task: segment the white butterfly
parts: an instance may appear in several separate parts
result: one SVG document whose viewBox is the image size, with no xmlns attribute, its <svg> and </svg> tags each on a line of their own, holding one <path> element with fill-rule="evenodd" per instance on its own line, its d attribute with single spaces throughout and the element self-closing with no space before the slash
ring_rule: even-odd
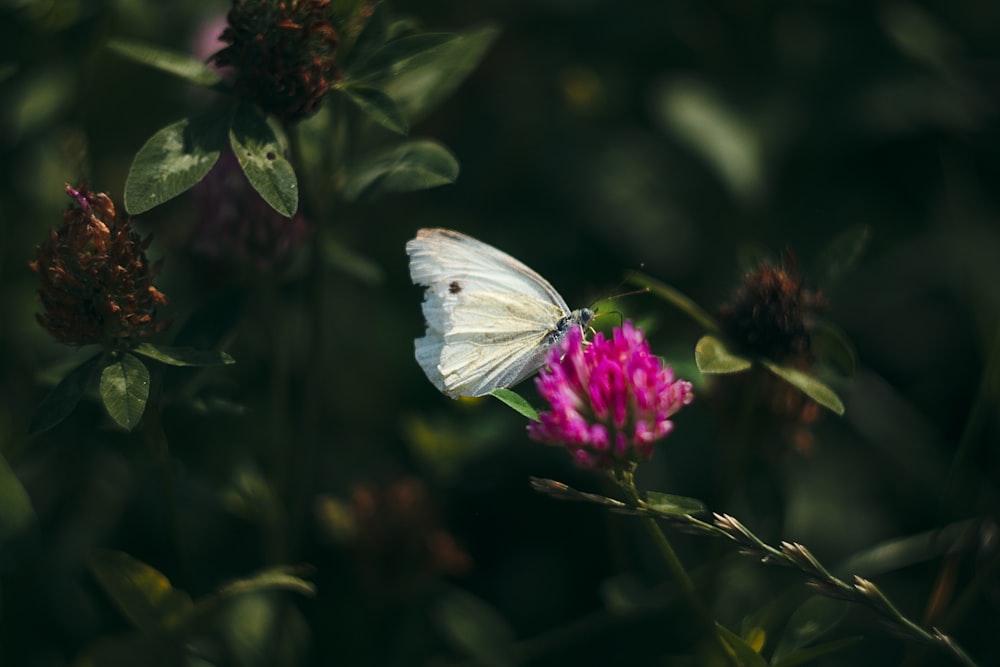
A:
<svg viewBox="0 0 1000 667">
<path fill-rule="evenodd" d="M 565 301 L 545 279 L 519 261 L 489 245 L 456 231 L 439 228 L 418 229 L 417 236 L 406 244 L 411 277 L 414 283 L 427 286 L 422 308 L 427 324 L 426 336 L 415 340 L 415 357 L 430 381 L 441 391 L 452 398 L 484 395 L 497 388 L 512 386 L 533 373 L 543 364 L 546 354 L 575 323 L 586 328 L 594 317 L 594 312 L 587 308 L 570 311 Z"/>
</svg>

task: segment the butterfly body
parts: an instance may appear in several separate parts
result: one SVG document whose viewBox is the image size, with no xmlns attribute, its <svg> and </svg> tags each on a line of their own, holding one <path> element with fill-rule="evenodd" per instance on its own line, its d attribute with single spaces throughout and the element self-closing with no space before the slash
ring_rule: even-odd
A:
<svg viewBox="0 0 1000 667">
<path fill-rule="evenodd" d="M 588 326 L 595 314 L 589 309 L 570 310 L 563 299 L 544 278 L 511 256 L 471 237 L 452 230 L 432 228 L 419 230 L 406 247 L 410 260 L 410 272 L 413 283 L 426 286 L 423 311 L 427 324 L 426 335 L 415 340 L 415 357 L 427 376 L 438 389 L 452 398 L 484 395 L 497 388 L 512 386 L 536 371 L 542 364 L 548 351 L 559 342 L 572 325 Z"/>
</svg>

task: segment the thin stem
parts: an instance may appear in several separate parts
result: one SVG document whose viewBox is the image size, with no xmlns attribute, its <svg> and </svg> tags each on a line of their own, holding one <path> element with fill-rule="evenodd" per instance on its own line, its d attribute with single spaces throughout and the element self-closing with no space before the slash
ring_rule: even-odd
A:
<svg viewBox="0 0 1000 667">
<path fill-rule="evenodd" d="M 702 634 L 715 653 L 722 656 L 727 664 L 734 664 L 730 649 L 718 632 L 716 622 L 697 595 L 694 585 L 669 541 L 653 516 L 648 516 L 641 518 L 647 533 L 655 545 L 679 588 L 684 602 L 693 613 Z M 645 506 L 639 495 L 634 482 L 634 477 L 632 471 L 620 471 L 616 479 L 632 507 L 641 508 Z"/>
<path fill-rule="evenodd" d="M 169 446 L 162 422 L 160 396 L 160 386 L 162 379 L 157 375 L 151 385 L 151 389 L 144 415 L 140 425 L 142 437 L 147 443 L 159 478 L 161 495 L 168 533 L 167 537 L 182 580 L 186 579 L 187 567 L 183 549 L 183 536 L 177 509 Z"/>
<path fill-rule="evenodd" d="M 994 334 L 992 347 L 988 356 L 973 405 L 964 426 L 948 476 L 945 493 L 945 504 L 950 505 L 954 503 L 962 482 L 962 476 L 977 439 L 981 434 L 987 419 L 994 415 L 990 408 L 997 392 L 1000 379 L 1000 326 L 998 326 Z"/>
<path fill-rule="evenodd" d="M 258 315 L 268 330 L 270 355 L 267 402 L 267 441 L 265 447 L 271 473 L 271 486 L 275 491 L 266 504 L 266 513 L 261 519 L 263 523 L 263 550 L 268 563 L 283 563 L 290 557 L 292 546 L 286 533 L 288 509 L 283 501 L 294 487 L 288 444 L 284 437 L 289 427 L 289 388 L 290 380 L 289 361 L 285 343 L 279 329 L 283 320 L 278 315 L 279 294 L 275 281 L 271 279 L 263 282 L 258 288 L 262 309 Z"/>
<path fill-rule="evenodd" d="M 719 532 L 740 545 L 743 553 L 759 558 L 762 562 L 782 565 L 796 568 L 807 575 L 814 590 L 826 596 L 865 605 L 876 612 L 904 637 L 917 642 L 935 646 L 948 652 L 959 662 L 967 667 L 977 667 L 975 661 L 950 637 L 938 630 L 928 631 L 899 611 L 874 583 L 855 575 L 853 585 L 833 576 L 804 546 L 794 543 L 782 542 L 780 549 L 768 545 L 732 516 L 716 514 L 715 525 Z"/>
<path fill-rule="evenodd" d="M 291 126 L 288 130 L 293 160 L 300 175 L 300 204 L 308 207 L 303 212 L 321 237 L 310 244 L 308 289 L 310 348 L 309 362 L 303 371 L 305 389 L 298 414 L 298 432 L 285 447 L 287 469 L 285 494 L 287 511 L 285 536 L 289 554 L 294 554 L 305 527 L 308 505 L 314 491 L 313 472 L 322 431 L 323 403 L 327 394 L 325 386 L 328 357 L 328 285 L 329 273 L 322 249 L 322 232 L 319 228 L 330 213 L 328 201 L 308 186 L 313 183 L 312 174 L 305 178 L 301 176 L 309 167 L 304 159 L 299 128 Z"/>
<path fill-rule="evenodd" d="M 937 628 L 927 630 L 900 612 L 874 583 L 856 575 L 851 584 L 836 577 L 802 544 L 784 542 L 778 547 L 767 544 L 731 515 L 715 514 L 711 524 L 688 514 L 662 512 L 640 500 L 630 471 L 618 471 L 616 479 L 628 497 L 628 503 L 590 493 L 583 493 L 554 480 L 532 479 L 532 487 L 557 499 L 596 503 L 612 510 L 642 516 L 651 534 L 662 549 L 666 545 L 665 559 L 673 572 L 692 610 L 699 612 L 700 619 L 707 618 L 714 623 L 694 595 L 691 583 L 654 519 L 661 519 L 676 529 L 693 534 L 727 538 L 737 544 L 741 553 L 765 564 L 778 565 L 798 570 L 807 576 L 809 586 L 818 594 L 863 605 L 875 611 L 904 639 L 926 645 L 932 645 L 946 652 L 965 667 L 978 667 L 977 663 L 950 637 Z"/>
</svg>

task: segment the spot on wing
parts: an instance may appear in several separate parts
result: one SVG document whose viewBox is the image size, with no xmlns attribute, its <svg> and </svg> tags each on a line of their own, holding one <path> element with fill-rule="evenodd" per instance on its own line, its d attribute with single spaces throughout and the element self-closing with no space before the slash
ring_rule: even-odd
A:
<svg viewBox="0 0 1000 667">
<path fill-rule="evenodd" d="M 457 294 L 462 291 L 462 286 L 457 280 L 450 282 L 449 289 L 449 294 Z"/>
</svg>

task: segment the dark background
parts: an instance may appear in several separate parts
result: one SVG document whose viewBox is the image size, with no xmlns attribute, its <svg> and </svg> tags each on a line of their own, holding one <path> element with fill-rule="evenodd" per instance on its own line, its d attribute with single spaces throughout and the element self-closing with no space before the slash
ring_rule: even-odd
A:
<svg viewBox="0 0 1000 667">
<path fill-rule="evenodd" d="M 157 469 L 143 440 L 111 429 L 94 401 L 85 402 L 64 425 L 34 439 L 25 435 L 31 411 L 80 354 L 53 342 L 35 321 L 37 278 L 27 264 L 68 203 L 62 188 L 83 178 L 120 201 L 130 159 L 151 133 L 205 103 L 190 86 L 101 49 L 108 37 L 127 36 L 190 52 L 200 24 L 225 9 L 224 3 L 6 1 L 0 37 L 0 152 L 0 449 L 28 490 L 38 519 L 31 535 L 0 552 L 0 654 L 3 664 L 62 665 L 95 640 L 129 629 L 87 571 L 87 555 L 97 547 L 119 548 L 163 571 L 175 586 L 197 596 L 273 562 L 312 563 L 318 596 L 292 602 L 280 637 L 298 649 L 269 648 L 245 664 L 292 662 L 282 650 L 315 664 L 418 664 L 453 651 L 438 612 L 442 591 L 466 590 L 505 619 L 531 661 L 649 663 L 687 652 L 681 612 L 662 594 L 666 574 L 634 520 L 532 493 L 528 476 L 553 477 L 583 489 L 610 491 L 597 474 L 572 469 L 566 453 L 529 442 L 521 418 L 492 400 L 454 403 L 433 390 L 412 358 L 412 338 L 421 334 L 420 291 L 409 282 L 403 245 L 420 226 L 450 226 L 494 244 L 541 272 L 576 308 L 614 292 L 625 273 L 640 266 L 714 312 L 758 256 L 793 249 L 808 285 L 831 302 L 824 316 L 852 340 L 859 361 L 854 381 L 832 380 L 847 406 L 843 419 L 824 413 L 804 448 L 780 436 L 752 442 L 730 429 L 710 400 L 696 400 L 639 475 L 642 488 L 699 497 L 715 510 L 734 513 L 767 540 L 799 540 L 831 567 L 866 552 L 865 570 L 908 616 L 922 620 L 935 590 L 945 593 L 945 627 L 984 665 L 1000 662 L 997 527 L 1000 234 L 998 105 L 1000 4 L 982 1 L 916 2 L 398 2 L 393 7 L 435 28 L 455 31 L 495 22 L 503 31 L 482 64 L 446 103 L 411 132 L 445 142 L 463 165 L 455 185 L 336 210 L 322 221 L 369 269 L 315 274 L 294 265 L 266 288 L 190 255 L 191 203 L 187 195 L 139 217 L 139 228 L 157 235 L 149 255 L 167 258 L 158 286 L 170 296 L 168 342 L 198 314 L 237 324 L 225 342 L 239 364 L 207 376 L 243 414 L 200 413 L 179 401 L 164 407 L 177 517 L 166 517 Z M 752 616 L 777 638 L 791 609 L 808 595 L 800 577 L 743 559 L 725 544 L 668 532 L 720 621 L 738 633 Z M 706 397 L 712 392 L 692 363 L 702 329 L 655 295 L 616 301 L 615 307 L 646 326 L 653 347 Z M 822 664 L 884 665 L 917 658 L 866 611 L 854 608 L 830 637 L 864 634 L 864 640 Z M 349 515 L 360 488 L 386 494 L 403 478 L 426 500 L 383 512 L 351 538 L 336 530 L 337 507 Z M 844 272 L 824 271 L 824 250 L 837 239 L 868 238 L 865 253 Z M 450 565 L 420 550 L 432 530 L 451 535 L 468 560 Z M 286 519 L 269 524 L 253 509 L 269 503 L 268 483 L 283 497 Z M 903 540 L 963 521 L 944 545 Z M 733 471 L 733 451 L 757 446 L 744 465 Z M 327 323 L 321 345 L 309 334 L 315 317 Z M 277 419 L 265 416 L 275 400 L 286 407 Z M 945 664 L 932 652 L 923 664 Z"/>
</svg>

